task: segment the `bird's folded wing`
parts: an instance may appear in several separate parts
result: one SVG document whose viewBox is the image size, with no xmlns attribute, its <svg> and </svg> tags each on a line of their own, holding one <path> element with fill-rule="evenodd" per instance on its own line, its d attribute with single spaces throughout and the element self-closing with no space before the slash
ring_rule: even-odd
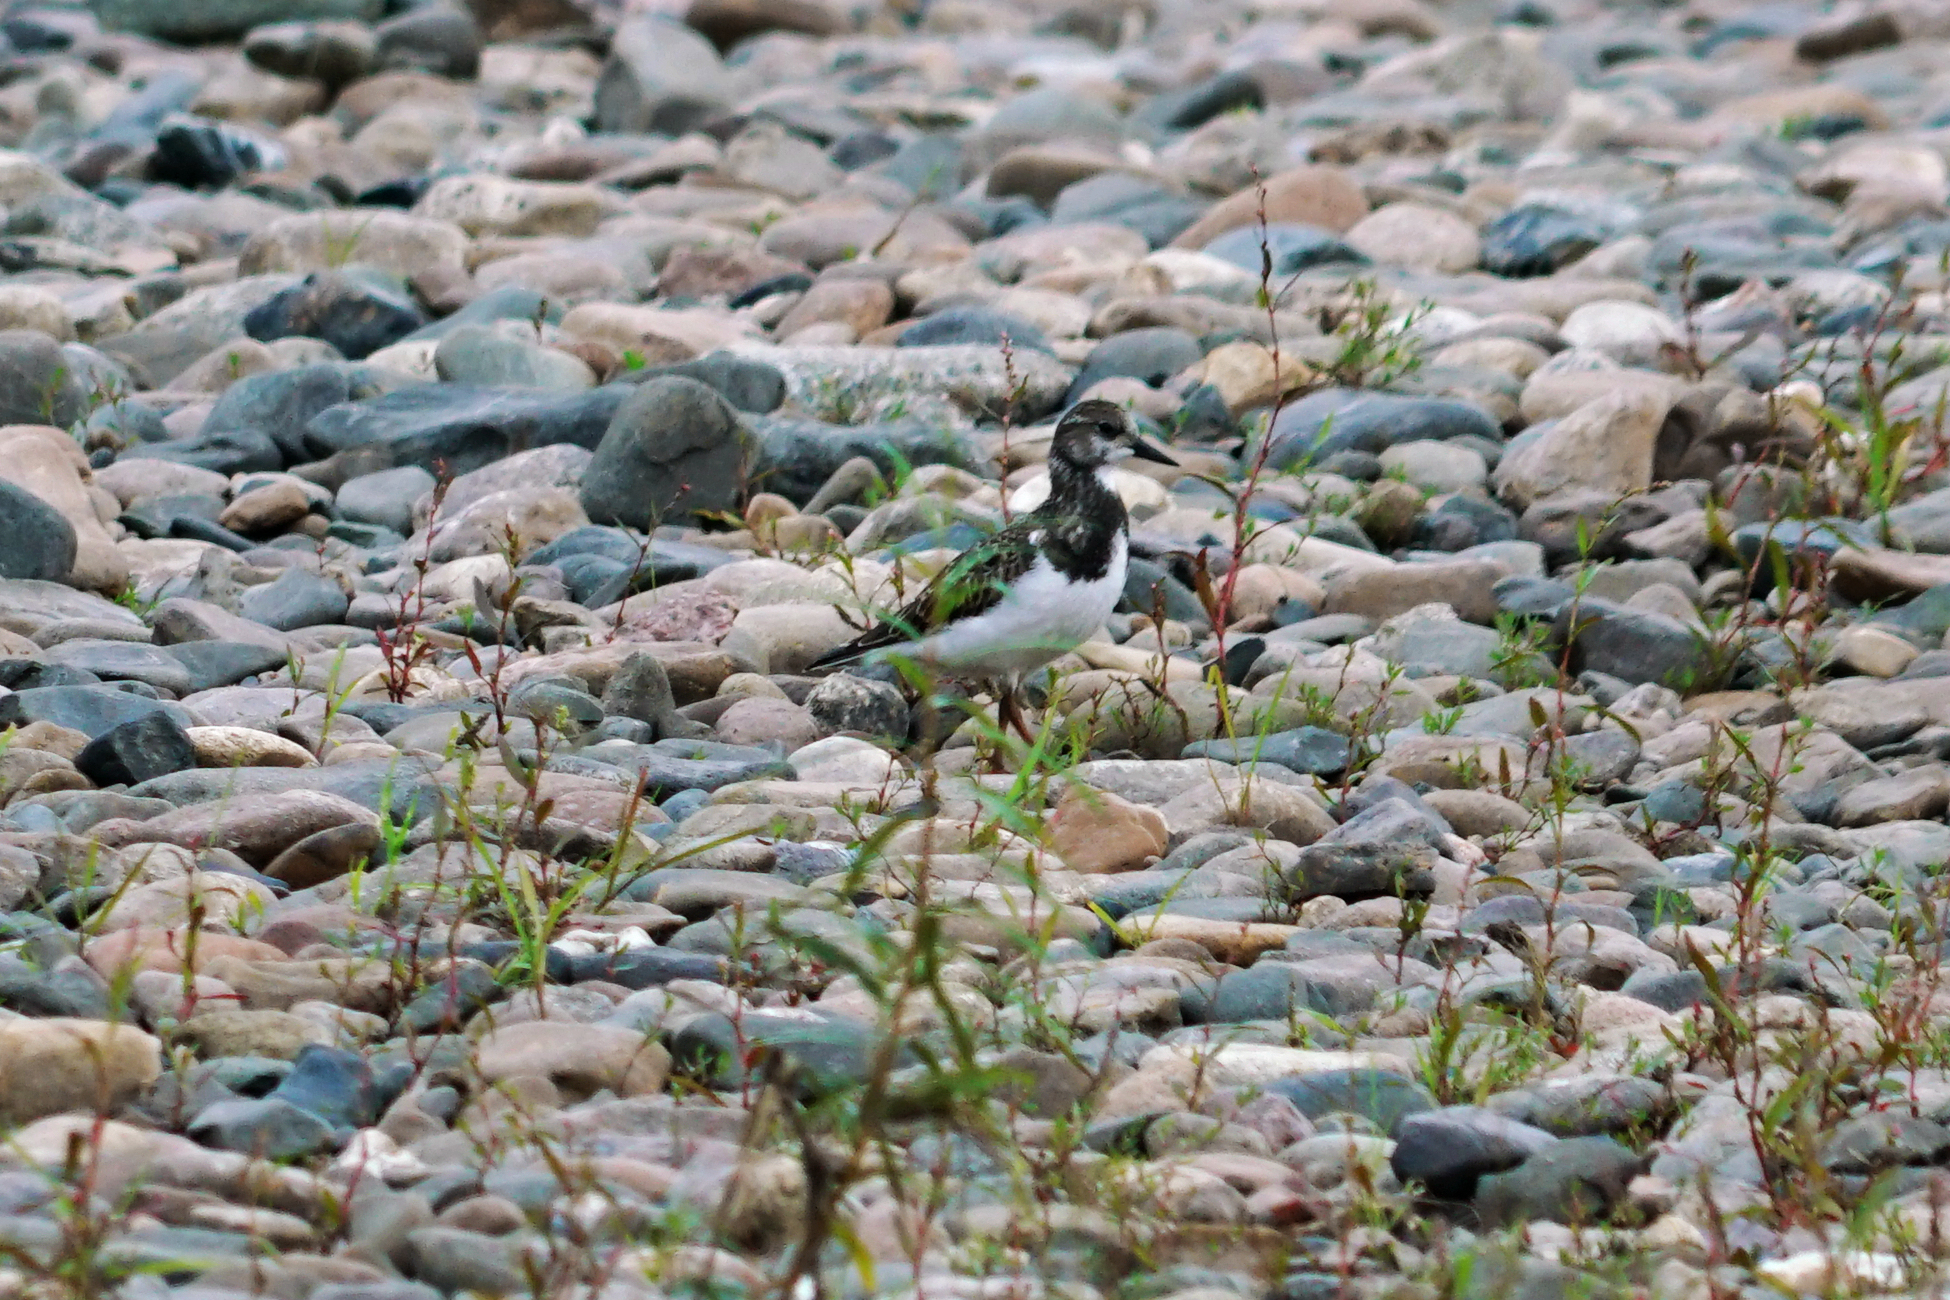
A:
<svg viewBox="0 0 1950 1300">
<path fill-rule="evenodd" d="M 948 565 L 913 599 L 847 644 L 820 656 L 810 667 L 815 669 L 835 667 L 853 662 L 870 653 L 924 638 L 958 620 L 974 617 L 996 606 L 1004 597 L 1010 585 L 1027 573 L 1038 559 L 1040 536 L 1036 526 L 1026 517 L 967 550 Z"/>
<path fill-rule="evenodd" d="M 936 578 L 928 588 L 891 620 L 905 625 L 909 635 L 920 637 L 938 631 L 954 622 L 978 616 L 1000 603 L 1010 587 L 1032 569 L 1039 555 L 1038 535 L 1025 521 L 1002 530 L 958 556 Z"/>
</svg>

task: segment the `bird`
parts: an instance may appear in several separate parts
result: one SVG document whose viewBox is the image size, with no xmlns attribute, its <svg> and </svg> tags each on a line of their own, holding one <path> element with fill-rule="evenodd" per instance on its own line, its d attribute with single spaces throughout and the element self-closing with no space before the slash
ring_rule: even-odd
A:
<svg viewBox="0 0 1950 1300">
<path fill-rule="evenodd" d="M 1141 437 L 1127 412 L 1111 402 L 1093 399 L 1076 403 L 1057 422 L 1048 455 L 1049 493 L 1045 501 L 955 557 L 918 595 L 849 642 L 817 658 L 810 667 L 825 670 L 902 655 L 945 675 L 982 680 L 995 690 L 999 723 L 1032 740 L 1016 699 L 1024 679 L 1088 639 L 1101 628 L 1123 594 L 1129 557 L 1129 521 L 1124 505 L 1110 482 L 1109 467 L 1130 456 L 1173 467 L 1179 463 Z"/>
</svg>

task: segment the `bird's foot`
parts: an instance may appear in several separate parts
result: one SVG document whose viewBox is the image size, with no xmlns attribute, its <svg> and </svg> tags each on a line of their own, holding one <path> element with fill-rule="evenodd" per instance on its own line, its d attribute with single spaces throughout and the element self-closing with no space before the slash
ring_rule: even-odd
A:
<svg viewBox="0 0 1950 1300">
<path fill-rule="evenodd" d="M 998 723 L 1001 728 L 1014 731 L 1026 745 L 1034 745 L 1035 738 L 1021 710 L 1020 703 L 1014 690 L 1005 689 L 998 694 Z"/>
</svg>

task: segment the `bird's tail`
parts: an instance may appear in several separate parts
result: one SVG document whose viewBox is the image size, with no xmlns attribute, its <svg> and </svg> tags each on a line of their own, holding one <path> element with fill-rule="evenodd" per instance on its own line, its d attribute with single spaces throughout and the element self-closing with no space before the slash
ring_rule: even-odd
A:
<svg viewBox="0 0 1950 1300">
<path fill-rule="evenodd" d="M 862 647 L 856 642 L 851 642 L 825 653 L 809 663 L 805 671 L 812 672 L 830 670 L 858 663 L 871 651 L 872 647 Z"/>
<path fill-rule="evenodd" d="M 894 620 L 885 620 L 861 633 L 850 641 L 820 656 L 808 665 L 808 671 L 833 669 L 860 662 L 876 652 L 907 644 L 910 638 L 903 633 L 901 624 Z"/>
</svg>

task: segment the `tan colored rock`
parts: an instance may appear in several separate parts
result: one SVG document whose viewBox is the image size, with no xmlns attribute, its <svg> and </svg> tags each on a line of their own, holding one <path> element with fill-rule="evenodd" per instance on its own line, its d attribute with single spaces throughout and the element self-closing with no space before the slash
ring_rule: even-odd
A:
<svg viewBox="0 0 1950 1300">
<path fill-rule="evenodd" d="M 1869 780 L 1846 790 L 1835 808 L 1834 824 L 1844 827 L 1859 827 L 1895 821 L 1909 821 L 1938 818 L 1950 804 L 1950 774 L 1940 764 L 1908 770 L 1892 776 Z"/>
<path fill-rule="evenodd" d="M 121 894 L 97 921 L 105 929 L 142 928 L 170 928 L 194 924 L 200 929 L 235 930 L 257 922 L 277 898 L 268 888 L 238 874 L 198 871 L 187 876 L 140 885 Z"/>
<path fill-rule="evenodd" d="M 1467 786 L 1484 777 L 1496 782 L 1507 769 L 1514 781 L 1522 780 L 1528 755 L 1523 745 L 1506 737 L 1477 737 L 1442 735 L 1412 736 L 1389 746 L 1368 770 L 1379 774 L 1392 776 L 1411 784 L 1419 782 L 1442 788 Z"/>
<path fill-rule="evenodd" d="M 51 426 L 13 425 L 0 428 L 0 478 L 34 494 L 66 518 L 75 530 L 77 541 L 76 561 L 67 581 L 69 585 L 105 594 L 120 594 L 129 583 L 129 568 L 98 515 L 92 488 L 92 474 L 80 446 L 64 431 Z"/>
<path fill-rule="evenodd" d="M 1110 222 L 1082 222 L 1071 224 L 1030 226 L 984 242 L 976 253 L 977 265 L 1002 282 L 1025 280 L 1040 274 L 1085 268 L 1088 273 L 1123 271 L 1145 255 L 1149 248 L 1143 236 L 1128 228 Z"/>
<path fill-rule="evenodd" d="M 1935 198 L 1943 194 L 1950 172 L 1941 154 L 1925 146 L 1892 139 L 1858 139 L 1855 143 L 1845 146 L 1813 168 L 1796 176 L 1797 183 L 1807 192 L 1834 201 L 1847 200 L 1858 188 L 1867 187 L 1887 193 L 1908 193 Z"/>
<path fill-rule="evenodd" d="M 1621 497 L 1648 489 L 1652 480 L 1653 458 L 1669 404 L 1648 394 L 1618 394 L 1597 399 L 1567 416 L 1540 436 L 1503 457 L 1492 478 L 1498 494 L 1520 511 L 1547 497 L 1575 489 L 1596 490 Z"/>
<path fill-rule="evenodd" d="M 739 1158 L 721 1192 L 715 1191 L 712 1201 L 719 1230 L 737 1244 L 749 1250 L 776 1250 L 804 1235 L 810 1197 L 803 1163 L 786 1155 L 757 1155 Z"/>
<path fill-rule="evenodd" d="M 493 492 L 455 511 L 444 512 L 434 529 L 430 556 L 437 564 L 497 552 L 512 537 L 518 557 L 590 522 L 575 491 L 563 487 L 538 485 Z"/>
<path fill-rule="evenodd" d="M 1216 692 L 1205 681 L 1183 678 L 1167 681 L 1161 697 L 1151 680 L 1128 668 L 1078 671 L 1059 678 L 1049 704 L 1088 732 L 1093 747 L 1109 750 L 1129 749 L 1150 759 L 1175 757 L 1188 743 L 1213 737 L 1221 722 Z"/>
<path fill-rule="evenodd" d="M 1490 791 L 1450 789 L 1435 789 L 1424 793 L 1424 799 L 1451 824 L 1457 833 L 1465 837 L 1480 836 L 1484 837 L 1519 832 L 1532 823 L 1531 814 L 1521 804 Z"/>
<path fill-rule="evenodd" d="M 1623 368 L 1610 368 L 1597 370 L 1535 373 L 1527 382 L 1519 400 L 1519 411 L 1526 423 L 1562 418 L 1603 397 L 1633 395 L 1656 401 L 1663 400 L 1669 408 L 1684 392 L 1683 384 L 1673 376 Z"/>
<path fill-rule="evenodd" d="M 240 255 L 241 276 L 278 272 L 310 273 L 356 263 L 378 266 L 405 276 L 417 276 L 438 268 L 464 277 L 469 240 L 466 232 L 450 221 L 430 219 L 388 208 L 335 210 L 298 214 L 273 221 L 248 242 Z"/>
<path fill-rule="evenodd" d="M 1155 808 L 1128 801 L 1112 793 L 1074 784 L 1065 794 L 1048 822 L 1052 850 L 1074 871 L 1094 873 L 1136 869 L 1167 851 L 1170 833 L 1164 816 Z"/>
<path fill-rule="evenodd" d="M 68 1018 L 21 1018 L 0 1023 L 0 1121 L 10 1126 L 69 1111 L 102 1112 L 116 1109 L 154 1081 L 162 1071 L 159 1040 L 135 1027 Z"/>
<path fill-rule="evenodd" d="M 1493 586 L 1506 575 L 1501 566 L 1482 560 L 1460 560 L 1395 566 L 1385 569 L 1333 574 L 1327 581 L 1323 613 L 1357 613 L 1382 622 L 1422 604 L 1439 603 L 1451 605 L 1465 621 L 1487 625 L 1493 623 L 1496 611 Z"/>
<path fill-rule="evenodd" d="M 565 314 L 560 327 L 564 338 L 598 344 L 618 356 L 635 354 L 651 365 L 683 361 L 752 338 L 750 324 L 726 314 L 702 309 L 661 308 L 594 301 L 577 306 Z"/>
<path fill-rule="evenodd" d="M 60 755 L 21 745 L 17 739 L 0 756 L 0 803 L 20 795 L 44 792 L 51 788 L 89 788 L 85 779 L 75 784 L 49 785 L 49 775 L 78 776 L 71 760 Z"/>
<path fill-rule="evenodd" d="M 325 88 L 313 79 L 280 77 L 252 66 L 238 54 L 219 61 L 188 107 L 188 111 L 204 118 L 286 127 L 303 117 L 321 111 L 325 105 Z"/>
<path fill-rule="evenodd" d="M 1791 121 L 1828 117 L 1859 118 L 1873 130 L 1886 127 L 1888 120 L 1880 105 L 1864 91 L 1838 82 L 1826 82 L 1761 91 L 1724 102 L 1705 119 L 1707 126 L 1722 128 L 1742 125 L 1777 130 Z"/>
<path fill-rule="evenodd" d="M 12 731 L 13 746 L 43 751 L 73 761 L 89 741 L 85 733 L 50 722 L 43 721 L 29 724 Z"/>
<path fill-rule="evenodd" d="M 343 876 L 359 863 L 372 860 L 382 849 L 383 838 L 378 828 L 355 822 L 319 832 L 300 841 L 282 853 L 264 868 L 265 874 L 296 889 L 308 888 Z"/>
<path fill-rule="evenodd" d="M 361 1012 L 380 1013 L 395 1007 L 397 974 L 388 961 L 362 958 L 291 960 L 278 953 L 278 959 L 251 959 L 229 955 L 210 958 L 202 967 L 205 973 L 224 981 L 238 993 L 247 1009 L 289 1010 L 304 1002 L 323 1002 Z M 204 943 L 226 936 L 205 935 Z M 438 978 L 438 970 L 426 972 L 428 978 Z"/>
<path fill-rule="evenodd" d="M 801 514 L 779 519 L 759 531 L 756 535 L 761 544 L 768 549 L 788 554 L 829 553 L 839 548 L 844 541 L 844 534 L 825 516 Z"/>
<path fill-rule="evenodd" d="M 1416 486 L 1399 479 L 1383 478 L 1368 486 L 1353 514 L 1363 531 L 1379 546 L 1390 548 L 1403 544 L 1411 537 L 1415 523 L 1427 507 L 1422 493 Z"/>
<path fill-rule="evenodd" d="M 1154 1047 L 1139 1062 L 1140 1072 L 1158 1071 L 1167 1075 L 1198 1070 L 1206 1087 L 1255 1088 L 1283 1079 L 1349 1070 L 1372 1069 L 1414 1078 L 1418 1070 L 1410 1058 L 1380 1052 L 1316 1050 L 1264 1043 L 1226 1042 L 1213 1046 L 1195 1041 Z"/>
<path fill-rule="evenodd" d="M 819 726 L 807 709 L 788 700 L 751 696 L 735 702 L 719 717 L 715 729 L 717 738 L 727 744 L 758 745 L 778 740 L 789 753 L 819 739 Z"/>
<path fill-rule="evenodd" d="M 802 201 L 838 187 L 847 176 L 816 144 L 789 132 L 777 123 L 758 118 L 725 145 L 721 176 L 737 185 Z"/>
<path fill-rule="evenodd" d="M 1349 230 L 1368 213 L 1368 203 L 1360 187 L 1338 167 L 1312 164 L 1277 174 L 1263 182 L 1266 222 L 1309 224 L 1340 232 Z M 1256 225 L 1262 201 L 1260 187 L 1243 189 L 1216 204 L 1171 242 L 1171 247 L 1198 249 L 1230 230 Z"/>
<path fill-rule="evenodd" d="M 300 745 L 277 735 L 243 726 L 190 727 L 187 732 L 195 749 L 199 766 L 214 768 L 253 767 L 306 767 L 316 765 L 316 759 Z"/>
<path fill-rule="evenodd" d="M 506 286 L 526 287 L 565 304 L 602 300 L 635 299 L 645 288 L 648 277 L 640 269 L 634 276 L 613 257 L 606 258 L 593 251 L 578 251 L 573 245 L 558 251 L 521 253 L 496 257 L 478 266 L 474 282 L 482 292 Z M 600 357 L 586 356 L 582 358 L 591 370 L 608 368 L 609 363 Z M 593 378 L 580 386 L 590 386 Z"/>
<path fill-rule="evenodd" d="M 1831 579 L 1838 593 L 1851 600 L 1883 600 L 1914 595 L 1933 587 L 1950 582 L 1950 556 L 1916 554 L 1878 548 L 1845 547 L 1831 561 Z"/>
<path fill-rule="evenodd" d="M 1481 259 L 1481 242 L 1474 227 L 1454 213 L 1425 204 L 1397 201 L 1367 214 L 1345 233 L 1347 243 L 1377 263 L 1452 274 L 1473 269 Z"/>
<path fill-rule="evenodd" d="M 83 191 L 53 168 L 27 151 L 0 150 L 0 203 L 13 208 L 43 196 L 78 197 Z"/>
<path fill-rule="evenodd" d="M 1311 792 L 1263 778 L 1218 777 L 1213 782 L 1199 782 L 1164 804 L 1159 810 L 1174 835 L 1181 839 L 1208 829 L 1225 826 L 1264 830 L 1275 839 L 1298 845 L 1310 844 L 1334 828 L 1335 821 Z"/>
<path fill-rule="evenodd" d="M 536 1075 L 547 1078 L 568 1097 L 580 1099 L 606 1089 L 625 1097 L 658 1093 L 670 1074 L 670 1053 L 653 1037 L 615 1026 L 570 1024 L 557 1021 L 537 1021 L 497 1029 L 481 1039 L 476 1053 L 477 1068 L 489 1084 L 520 1076 Z"/>
<path fill-rule="evenodd" d="M 144 842 L 174 843 L 193 848 L 212 846 L 234 851 L 258 867 L 264 865 L 292 843 L 328 827 L 355 822 L 377 825 L 374 812 L 345 798 L 322 791 L 302 790 L 241 794 L 231 799 L 187 806 L 143 822 L 117 821 L 100 823 L 95 833 L 111 847 Z"/>
<path fill-rule="evenodd" d="M 333 1046 L 335 1039 L 329 1027 L 283 1010 L 241 1010 L 233 1004 L 216 1003 L 208 1010 L 201 1008 L 182 1022 L 178 1033 L 198 1048 L 204 1057 L 255 1056 L 291 1061 L 308 1045 Z"/>
<path fill-rule="evenodd" d="M 39 286 L 24 284 L 0 284 L 0 330 L 31 330 L 61 341 L 69 341 L 76 337 L 75 321 L 68 307 L 55 294 Z"/>
<path fill-rule="evenodd" d="M 130 1004 L 146 1024 L 157 1025 L 162 1019 L 183 1020 L 200 1010 L 233 1009 L 238 1005 L 236 992 L 221 981 L 200 974 L 186 977 L 182 974 L 155 970 L 134 972 L 128 984 Z"/>
<path fill-rule="evenodd" d="M 1325 590 L 1321 583 L 1310 575 L 1271 564 L 1256 563 L 1242 566 L 1232 586 L 1230 616 L 1235 622 L 1270 615 L 1281 600 L 1291 599 L 1318 608 L 1325 599 Z"/>
<path fill-rule="evenodd" d="M 1178 377 L 1174 384 L 1186 387 L 1203 383 L 1215 389 L 1234 414 L 1270 404 L 1279 396 L 1281 388 L 1291 393 L 1310 381 L 1316 372 L 1290 353 L 1281 356 L 1277 370 L 1271 350 L 1264 344 L 1247 339 L 1223 344 L 1206 354 L 1201 361 Z"/>
<path fill-rule="evenodd" d="M 1197 943 L 1222 961 L 1239 966 L 1249 965 L 1264 953 L 1281 949 L 1288 938 L 1302 930 L 1301 926 L 1256 922 L 1234 922 L 1174 913 L 1161 914 L 1125 924 L 1134 937 L 1146 940 L 1181 939 Z"/>
<path fill-rule="evenodd" d="M 11 630 L 0 628 L 0 655 L 7 657 L 32 657 L 39 652 L 40 647 L 28 637 Z"/>
<path fill-rule="evenodd" d="M 247 964 L 253 961 L 285 962 L 287 955 L 278 948 L 246 938 L 214 932 L 197 933 L 193 938 L 185 930 L 136 927 L 110 931 L 88 941 L 82 953 L 90 966 L 109 980 L 131 972 L 147 970 L 179 972 L 190 966 L 199 971 L 220 959 Z"/>
<path fill-rule="evenodd" d="M 744 656 L 766 673 L 800 672 L 815 659 L 858 635 L 858 629 L 849 625 L 832 604 L 792 603 L 759 605 L 740 610 L 721 644 L 727 652 Z"/>
<path fill-rule="evenodd" d="M 258 374 L 268 373 L 278 368 L 276 357 L 269 347 L 255 340 L 240 336 L 222 342 L 193 361 L 170 381 L 169 387 L 190 393 L 213 395 L 221 393 L 240 380 Z"/>
<path fill-rule="evenodd" d="M 1147 1063 L 1109 1088 L 1091 1113 L 1096 1121 L 1189 1109 L 1200 1099 L 1211 1095 L 1212 1087 L 1203 1080 L 1190 1059 L 1160 1058 L 1154 1062 L 1147 1057 Z"/>
<path fill-rule="evenodd" d="M 1067 186 L 1107 171 L 1139 171 L 1110 152 L 1100 152 L 1069 145 L 1028 145 L 1006 152 L 990 169 L 986 184 L 987 194 L 993 198 L 1024 196 L 1046 209 Z"/>
<path fill-rule="evenodd" d="M 486 173 L 474 172 L 437 179 L 415 206 L 412 215 L 425 219 L 452 223 L 472 235 L 588 237 L 608 214 L 621 206 L 598 187 L 590 184 L 515 180 Z"/>
<path fill-rule="evenodd" d="M 802 329 L 820 323 L 836 323 L 844 326 L 856 339 L 885 324 L 894 308 L 894 291 L 882 280 L 864 278 L 827 279 L 815 284 L 776 325 L 775 334 L 782 340 L 788 340 Z"/>
<path fill-rule="evenodd" d="M 1526 339 L 1510 337 L 1487 337 L 1461 341 L 1441 348 L 1428 358 L 1428 364 L 1435 366 L 1454 366 L 1498 370 L 1520 379 L 1526 379 L 1549 360 L 1550 353 L 1537 344 Z"/>
<path fill-rule="evenodd" d="M 347 135 L 354 134 L 389 108 L 408 106 L 428 116 L 467 111 L 473 89 L 465 83 L 418 71 L 390 71 L 363 78 L 344 89 L 335 100 L 333 116 Z"/>
<path fill-rule="evenodd" d="M 836 262 L 850 261 L 870 253 L 879 258 L 910 265 L 961 261 L 969 255 L 970 245 L 966 235 L 942 218 L 924 211 L 896 215 L 875 207 L 856 210 L 800 212 L 767 226 L 759 245 L 766 252 L 819 269 Z"/>
<path fill-rule="evenodd" d="M 1658 367 L 1670 349 L 1683 346 L 1685 336 L 1679 324 L 1656 307 L 1630 300 L 1598 300 L 1582 304 L 1565 317 L 1558 330 L 1568 343 L 1585 353 L 1599 353 L 1632 369 Z"/>
<path fill-rule="evenodd" d="M 103 856 L 100 874 L 104 882 L 125 881 L 131 884 L 148 884 L 171 880 L 184 880 L 199 870 L 196 852 L 173 845 L 152 843 L 131 846 Z"/>
<path fill-rule="evenodd" d="M 244 492 L 233 499 L 219 516 L 218 522 L 225 527 L 244 535 L 266 535 L 280 533 L 311 511 L 311 501 L 301 485 L 288 479 L 281 479 Z"/>
<path fill-rule="evenodd" d="M 331 766 L 366 761 L 391 761 L 400 751 L 383 741 L 353 742 L 335 746 L 321 759 L 321 766 Z"/>
<path fill-rule="evenodd" d="M 806 268 L 799 263 L 767 254 L 754 247 L 726 246 L 682 247 L 671 254 L 659 274 L 659 289 L 665 296 L 696 299 L 714 295 L 734 295 L 749 287 L 786 274 L 803 273 Z"/>
<path fill-rule="evenodd" d="M 1860 623 L 1846 628 L 1836 636 L 1830 655 L 1830 662 L 1844 665 L 1865 676 L 1880 678 L 1890 678 L 1899 675 L 1919 653 L 1916 646 L 1898 635 Z"/>
<path fill-rule="evenodd" d="M 1458 33 L 1409 50 L 1369 69 L 1360 82 L 1363 93 L 1394 101 L 1427 96 L 1453 96 L 1506 121 L 1539 121 L 1556 116 L 1573 85 L 1570 75 L 1554 60 L 1546 57 L 1531 34 L 1504 27 Z M 1398 12 L 1389 0 L 1365 0 L 1351 8 L 1356 15 L 1372 8 L 1386 14 Z"/>
</svg>

